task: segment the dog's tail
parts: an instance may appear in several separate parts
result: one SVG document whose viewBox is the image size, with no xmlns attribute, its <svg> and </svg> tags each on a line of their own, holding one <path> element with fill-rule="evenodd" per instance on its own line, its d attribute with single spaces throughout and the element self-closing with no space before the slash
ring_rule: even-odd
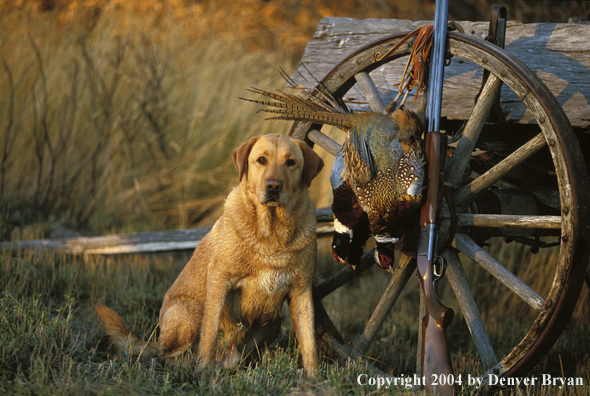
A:
<svg viewBox="0 0 590 396">
<path fill-rule="evenodd" d="M 157 343 L 153 342 L 146 342 L 141 340 L 129 332 L 120 316 L 116 312 L 102 304 L 98 303 L 95 306 L 95 311 L 104 326 L 106 334 L 108 335 L 114 347 L 118 350 L 127 351 L 134 355 L 148 358 L 162 356 L 161 349 Z"/>
</svg>

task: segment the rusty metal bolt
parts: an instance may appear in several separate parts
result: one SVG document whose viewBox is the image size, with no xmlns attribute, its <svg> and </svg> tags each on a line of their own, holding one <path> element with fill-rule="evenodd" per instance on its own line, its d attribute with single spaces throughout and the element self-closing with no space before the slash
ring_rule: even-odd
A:
<svg viewBox="0 0 590 396">
<path fill-rule="evenodd" d="M 536 330 L 540 327 L 539 326 L 536 322 L 533 326 L 533 329 Z"/>
<path fill-rule="evenodd" d="M 502 77 L 506 77 L 507 75 L 507 71 L 504 71 L 501 73 Z"/>
<path fill-rule="evenodd" d="M 561 238 L 563 242 L 567 242 L 568 241 L 568 237 L 567 235 L 563 235 L 565 236 L 561 236 L 563 237 Z"/>
<path fill-rule="evenodd" d="M 567 207 L 563 207 L 562 211 L 563 211 L 564 214 L 568 214 L 569 212 L 569 208 Z"/>
<path fill-rule="evenodd" d="M 484 64 L 487 64 L 488 60 L 485 56 L 482 60 L 483 65 Z"/>
<path fill-rule="evenodd" d="M 540 123 L 544 123 L 545 122 L 545 118 L 543 117 L 542 116 L 539 120 Z"/>
<path fill-rule="evenodd" d="M 339 76 L 340 78 L 344 78 L 344 73 L 340 73 Z"/>
<path fill-rule="evenodd" d="M 545 304 L 546 307 L 550 307 L 552 305 L 552 301 L 549 299 L 548 299 Z"/>
<path fill-rule="evenodd" d="M 554 147 L 556 143 L 555 140 L 551 139 L 549 141 L 549 145 L 552 147 Z"/>
<path fill-rule="evenodd" d="M 356 61 L 357 65 L 361 65 L 362 61 L 361 59 L 357 59 Z"/>
</svg>

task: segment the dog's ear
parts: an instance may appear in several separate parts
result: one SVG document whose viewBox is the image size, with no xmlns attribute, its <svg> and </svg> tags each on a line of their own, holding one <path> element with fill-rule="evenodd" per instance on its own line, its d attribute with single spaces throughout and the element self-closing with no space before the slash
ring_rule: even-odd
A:
<svg viewBox="0 0 590 396">
<path fill-rule="evenodd" d="M 317 176 L 324 166 L 324 162 L 320 156 L 304 142 L 300 140 L 296 140 L 296 142 L 299 146 L 303 154 L 304 160 L 304 167 L 302 175 L 302 179 L 304 183 L 307 187 L 310 187 L 312 180 Z"/>
<path fill-rule="evenodd" d="M 234 164 L 239 174 L 239 181 L 241 181 L 245 173 L 247 181 L 248 158 L 252 148 L 259 138 L 260 137 L 253 137 L 244 143 L 233 152 L 233 156 Z"/>
</svg>

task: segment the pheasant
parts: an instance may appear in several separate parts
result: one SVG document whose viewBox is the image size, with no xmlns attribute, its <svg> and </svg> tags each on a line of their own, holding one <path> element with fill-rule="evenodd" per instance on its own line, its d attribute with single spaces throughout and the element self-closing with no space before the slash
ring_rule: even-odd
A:
<svg viewBox="0 0 590 396">
<path fill-rule="evenodd" d="M 361 207 L 368 216 L 371 230 L 376 242 L 375 260 L 383 268 L 388 269 L 393 263 L 393 250 L 395 243 L 417 224 L 417 209 L 421 204 L 425 178 L 425 158 L 419 117 L 413 112 L 402 107 L 389 116 L 376 113 L 356 124 L 347 137 L 343 146 L 346 175 Z"/>
<path fill-rule="evenodd" d="M 336 157 L 331 177 L 334 199 L 332 206 L 335 226 L 335 233 L 332 246 L 334 257 L 342 263 L 348 262 L 353 268 L 360 260 L 364 246 L 371 233 L 376 239 L 375 260 L 382 268 L 389 269 L 393 262 L 393 249 L 395 244 L 418 224 L 418 208 L 421 204 L 425 182 L 425 165 L 424 143 L 421 137 L 424 119 L 405 107 L 405 101 L 411 88 L 418 87 L 418 92 L 425 92 L 427 78 L 423 65 L 426 61 L 430 47 L 432 26 L 410 33 L 417 37 L 399 88 L 399 96 L 381 113 L 366 111 L 350 111 L 344 103 L 333 96 L 321 84 L 316 87 L 316 97 L 303 89 L 304 97 L 283 93 L 278 94 L 256 89 L 249 90 L 272 100 L 248 100 L 268 107 L 258 110 L 278 114 L 270 119 L 308 121 L 336 126 L 348 133 L 345 141 Z M 424 95 L 419 111 L 423 116 L 426 103 L 426 95 Z M 397 100 L 405 91 L 405 95 L 399 107 L 395 110 Z"/>
<path fill-rule="evenodd" d="M 334 234 L 332 244 L 333 257 L 343 265 L 347 262 L 354 270 L 359 262 L 363 253 L 366 242 L 370 236 L 371 232 L 368 217 L 359 204 L 355 194 L 352 189 L 350 182 L 343 177 L 345 170 L 343 145 L 336 156 L 330 180 L 332 185 L 333 195 L 332 211 L 334 222 Z"/>
</svg>

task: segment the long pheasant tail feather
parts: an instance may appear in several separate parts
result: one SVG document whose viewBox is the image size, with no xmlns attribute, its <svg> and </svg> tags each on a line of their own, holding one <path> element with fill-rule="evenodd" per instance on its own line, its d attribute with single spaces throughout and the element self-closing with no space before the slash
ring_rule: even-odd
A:
<svg viewBox="0 0 590 396">
<path fill-rule="evenodd" d="M 352 128 L 352 124 L 348 113 L 338 106 L 337 102 L 333 102 L 337 107 L 314 96 L 305 91 L 307 98 L 302 97 L 281 92 L 280 94 L 270 92 L 255 88 L 248 89 L 248 91 L 270 98 L 273 101 L 242 98 L 240 99 L 259 104 L 268 107 L 257 110 L 263 112 L 279 114 L 278 116 L 268 118 L 273 119 L 296 121 L 307 121 L 331 125 L 338 127 L 345 130 Z M 329 93 L 325 92 L 320 95 L 326 98 Z M 332 96 L 330 101 L 335 101 Z"/>
<path fill-rule="evenodd" d="M 314 112 L 302 110 L 291 110 L 287 109 L 283 110 L 279 109 L 268 109 L 259 109 L 258 112 L 275 113 L 280 115 L 267 118 L 268 119 L 273 119 L 293 121 L 305 121 L 329 125 L 335 126 L 344 130 L 349 130 L 352 126 L 352 125 L 348 116 L 342 114 L 323 112 Z"/>
<path fill-rule="evenodd" d="M 299 69 L 296 71 L 301 78 L 311 86 L 315 83 L 314 91 L 320 98 L 323 103 L 329 105 L 338 112 L 343 113 L 350 113 L 351 111 L 342 99 L 334 95 L 324 86 L 322 82 L 316 79 L 304 63 L 300 63 L 314 81 L 314 83 L 310 82 L 309 79 L 304 76 Z M 297 84 L 281 69 L 286 79 L 292 87 L 297 87 Z M 311 97 L 315 98 L 313 94 L 303 89 L 301 89 L 307 97 Z"/>
<path fill-rule="evenodd" d="M 320 109 L 320 107 L 316 106 L 315 107 L 312 103 L 308 103 L 301 98 L 294 95 L 285 94 L 285 93 L 278 94 L 266 91 L 256 88 L 251 88 L 246 90 L 272 99 L 276 101 L 257 100 L 245 98 L 239 98 L 246 101 L 247 101 L 273 107 L 289 109 L 302 108 L 314 110 Z"/>
<path fill-rule="evenodd" d="M 323 103 L 329 103 L 332 108 L 336 111 L 343 114 L 347 114 L 351 112 L 348 107 L 342 99 L 335 96 L 320 83 L 315 87 L 315 91 L 321 96 Z M 316 98 L 312 95 L 306 92 L 310 97 Z"/>
</svg>

